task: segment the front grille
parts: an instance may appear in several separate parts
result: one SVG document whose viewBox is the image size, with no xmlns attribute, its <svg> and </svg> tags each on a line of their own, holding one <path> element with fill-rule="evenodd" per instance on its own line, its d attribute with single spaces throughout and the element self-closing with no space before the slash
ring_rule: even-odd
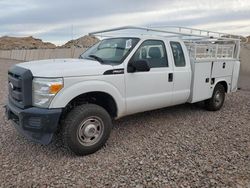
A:
<svg viewBox="0 0 250 188">
<path fill-rule="evenodd" d="M 20 108 L 26 108 L 32 105 L 32 74 L 30 70 L 18 66 L 14 66 L 10 68 L 8 74 L 9 94 L 9 101 L 13 103 Z"/>
<path fill-rule="evenodd" d="M 22 83 L 21 76 L 19 75 L 14 74 L 10 72 L 9 73 L 8 77 L 9 85 L 9 93 L 12 98 L 17 101 L 21 103 L 22 103 L 23 100 L 22 95 Z"/>
</svg>

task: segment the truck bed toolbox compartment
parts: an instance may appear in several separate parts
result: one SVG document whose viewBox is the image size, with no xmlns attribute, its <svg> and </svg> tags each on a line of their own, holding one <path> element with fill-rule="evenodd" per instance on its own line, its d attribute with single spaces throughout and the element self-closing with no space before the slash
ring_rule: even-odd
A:
<svg viewBox="0 0 250 188">
<path fill-rule="evenodd" d="M 231 76 L 233 72 L 234 61 L 215 61 L 217 62 L 213 62 L 212 73 L 212 78 L 216 78 L 220 77 Z"/>
</svg>

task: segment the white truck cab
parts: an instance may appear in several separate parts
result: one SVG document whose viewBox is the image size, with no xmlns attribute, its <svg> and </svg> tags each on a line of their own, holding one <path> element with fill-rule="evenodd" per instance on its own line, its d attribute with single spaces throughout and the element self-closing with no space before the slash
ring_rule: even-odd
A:
<svg viewBox="0 0 250 188">
<path fill-rule="evenodd" d="M 112 34 L 90 48 L 77 59 L 61 59 L 36 61 L 21 63 L 11 67 L 8 74 L 9 84 L 9 96 L 5 114 L 13 121 L 16 128 L 24 135 L 34 141 L 44 144 L 49 144 L 56 131 L 61 131 L 65 145 L 77 155 L 85 155 L 95 152 L 103 146 L 108 138 L 112 128 L 112 119 L 117 119 L 130 114 L 186 103 L 193 103 L 204 101 L 206 108 L 213 111 L 219 110 L 223 105 L 225 94 L 236 91 L 240 68 L 239 55 L 241 37 L 215 32 L 178 27 L 176 31 L 165 28 L 123 27 L 96 32 L 90 35 L 97 35 Z M 133 30 L 137 34 L 128 34 L 121 36 L 116 35 L 115 32 Z"/>
</svg>

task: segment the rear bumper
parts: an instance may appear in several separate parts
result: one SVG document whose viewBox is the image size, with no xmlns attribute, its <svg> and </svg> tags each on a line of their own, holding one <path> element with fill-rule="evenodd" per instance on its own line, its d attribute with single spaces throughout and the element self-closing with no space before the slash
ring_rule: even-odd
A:
<svg viewBox="0 0 250 188">
<path fill-rule="evenodd" d="M 6 113 L 7 119 L 12 121 L 15 127 L 22 135 L 31 140 L 45 145 L 50 143 L 52 139 L 54 133 L 57 129 L 61 113 L 62 113 L 62 109 L 45 109 L 34 107 L 29 108 L 25 109 L 21 109 L 17 107 L 10 102 L 6 105 Z"/>
</svg>

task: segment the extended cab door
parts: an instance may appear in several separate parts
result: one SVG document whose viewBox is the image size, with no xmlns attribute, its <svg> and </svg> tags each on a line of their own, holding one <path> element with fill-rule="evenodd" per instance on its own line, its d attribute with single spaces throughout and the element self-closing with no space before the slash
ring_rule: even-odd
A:
<svg viewBox="0 0 250 188">
<path fill-rule="evenodd" d="M 173 91 L 173 105 L 180 104 L 187 102 L 188 99 L 190 95 L 191 82 L 192 76 L 190 61 L 187 49 L 185 45 L 182 41 L 170 41 L 169 45 L 170 45 L 172 57 L 173 65 L 174 72 L 173 77 L 174 86 Z"/>
<path fill-rule="evenodd" d="M 169 50 L 166 51 L 166 45 L 164 41 L 158 40 L 144 40 L 138 48 L 129 61 L 128 64 L 130 63 L 136 61 L 144 60 L 148 61 L 150 68 L 149 72 L 142 72 L 138 71 L 131 73 L 127 72 L 128 65 L 125 69 L 126 98 L 127 110 L 127 114 L 131 114 L 144 111 L 170 106 L 172 103 L 173 79 L 173 68 L 171 63 L 169 63 L 170 56 Z"/>
</svg>

